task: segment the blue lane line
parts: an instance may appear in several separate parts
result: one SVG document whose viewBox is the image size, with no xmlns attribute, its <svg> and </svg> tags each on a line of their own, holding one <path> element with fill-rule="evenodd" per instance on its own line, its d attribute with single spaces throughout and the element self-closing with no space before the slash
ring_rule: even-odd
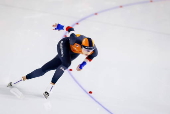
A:
<svg viewBox="0 0 170 114">
<path fill-rule="evenodd" d="M 111 114 L 113 114 L 111 111 L 104 106 L 92 96 L 85 90 L 82 86 L 75 78 L 72 74 L 72 73 L 68 71 L 68 72 L 72 78 L 78 85 L 86 94 L 90 97 L 98 104 L 104 109 Z"/>
<path fill-rule="evenodd" d="M 133 3 L 122 5 L 121 6 L 123 7 L 118 6 L 103 10 L 102 11 L 96 12 L 85 17 L 77 21 L 76 23 L 72 24 L 72 28 L 73 27 L 82 21 L 87 19 L 88 18 L 93 17 L 91 16 L 96 16 L 95 13 L 97 13 L 97 14 L 112 10 L 126 7 L 136 5 L 150 3 L 164 1 L 170 1 L 170 0 L 152 0 L 148 1 L 144 1 Z M 80 88 L 92 99 L 105 110 L 108 112 L 108 113 L 113 114 L 113 113 L 98 101 L 92 96 L 88 93 L 86 89 L 79 83 L 71 73 L 69 70 L 67 70 L 69 74 L 75 82 L 76 83 L 77 83 Z M 66 31 L 64 34 L 64 37 L 67 33 Z"/>
</svg>

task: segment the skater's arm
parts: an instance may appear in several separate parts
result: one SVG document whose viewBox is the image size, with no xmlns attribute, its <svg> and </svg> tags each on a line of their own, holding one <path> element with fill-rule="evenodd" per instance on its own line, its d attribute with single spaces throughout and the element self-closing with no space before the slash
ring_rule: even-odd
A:
<svg viewBox="0 0 170 114">
<path fill-rule="evenodd" d="M 95 45 L 95 49 L 94 49 L 92 54 L 86 57 L 86 59 L 87 59 L 91 62 L 93 59 L 94 58 L 98 55 L 98 51 L 96 46 Z"/>
<path fill-rule="evenodd" d="M 67 26 L 66 29 L 67 32 L 68 30 L 68 35 L 66 36 L 68 36 L 70 41 L 70 45 L 74 45 L 77 40 L 77 36 L 76 35 L 73 27 Z"/>
<path fill-rule="evenodd" d="M 66 29 L 67 32 L 68 30 L 68 37 L 76 37 L 75 31 L 73 27 L 69 26 L 67 26 Z"/>
<path fill-rule="evenodd" d="M 69 32 L 69 36 L 71 36 L 73 33 L 75 36 L 75 32 L 73 27 L 69 26 L 65 26 L 58 23 L 59 24 L 56 23 L 52 26 L 55 27 L 53 30 L 59 30 L 57 31 L 64 30 L 65 30 Z"/>
<path fill-rule="evenodd" d="M 91 62 L 87 59 L 85 59 L 81 64 L 77 66 L 77 71 L 81 71 L 85 65 L 89 62 Z"/>
<path fill-rule="evenodd" d="M 58 30 L 58 31 L 66 29 L 64 30 L 68 31 L 68 35 L 66 36 L 68 36 L 70 40 L 70 44 L 73 45 L 74 45 L 75 41 L 76 43 L 77 38 L 73 27 L 69 26 L 64 27 L 66 26 L 59 24 L 55 24 L 52 26 L 56 28 L 52 30 Z"/>
<path fill-rule="evenodd" d="M 87 66 L 87 63 L 92 61 L 98 54 L 98 50 L 97 49 L 95 45 L 95 48 L 92 54 L 86 57 L 84 61 L 79 65 L 78 64 L 77 71 L 81 71 L 84 67 L 86 64 Z"/>
</svg>

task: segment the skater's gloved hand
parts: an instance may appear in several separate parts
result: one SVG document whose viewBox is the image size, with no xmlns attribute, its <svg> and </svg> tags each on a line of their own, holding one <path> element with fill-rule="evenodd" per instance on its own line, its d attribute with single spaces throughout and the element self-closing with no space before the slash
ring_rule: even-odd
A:
<svg viewBox="0 0 170 114">
<path fill-rule="evenodd" d="M 81 71 L 86 64 L 87 64 L 86 61 L 83 61 L 79 66 L 78 64 L 77 71 Z"/>
<path fill-rule="evenodd" d="M 59 24 L 55 23 L 55 24 L 51 26 L 56 28 L 52 29 L 54 30 L 59 30 L 57 31 L 64 30 L 64 26 L 58 23 Z"/>
</svg>

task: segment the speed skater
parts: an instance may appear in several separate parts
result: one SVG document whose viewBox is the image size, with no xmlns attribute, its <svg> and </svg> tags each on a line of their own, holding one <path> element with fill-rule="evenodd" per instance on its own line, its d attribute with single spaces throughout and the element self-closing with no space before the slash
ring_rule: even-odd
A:
<svg viewBox="0 0 170 114">
<path fill-rule="evenodd" d="M 57 31 L 64 30 L 68 31 L 68 36 L 60 40 L 57 45 L 57 50 L 58 54 L 50 61 L 45 64 L 41 67 L 22 77 L 18 80 L 13 82 L 11 82 L 6 86 L 9 87 L 14 86 L 19 83 L 30 79 L 42 76 L 46 73 L 51 70 L 55 70 L 55 72 L 52 78 L 51 82 L 43 94 L 45 98 L 48 98 L 53 88 L 58 80 L 63 74 L 66 69 L 70 66 L 72 61 L 77 58 L 80 54 L 82 54 L 86 56 L 85 60 L 80 64 L 78 65 L 76 69 L 77 71 L 81 71 L 87 63 L 92 61 L 98 54 L 98 52 L 97 48 L 92 39 L 93 38 L 90 38 L 80 34 L 75 34 L 74 28 L 70 26 L 63 27 L 65 26 L 60 24 L 59 24 L 55 24 L 53 25 L 54 29 L 52 30 L 59 30 Z"/>
</svg>

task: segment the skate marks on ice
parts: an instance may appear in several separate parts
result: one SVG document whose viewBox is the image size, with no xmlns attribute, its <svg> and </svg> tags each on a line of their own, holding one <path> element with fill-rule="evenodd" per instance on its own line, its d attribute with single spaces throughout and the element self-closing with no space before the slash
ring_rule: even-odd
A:
<svg viewBox="0 0 170 114">
<path fill-rule="evenodd" d="M 43 104 L 42 108 L 43 106 L 46 112 L 50 112 L 52 109 L 52 107 L 51 102 L 42 95 L 35 95 L 37 94 L 33 95 L 33 96 L 28 94 L 28 95 L 26 98 L 25 96 L 20 90 L 19 88 L 13 87 L 11 89 L 10 87 L 10 92 L 14 95 L 19 99 L 23 100 L 24 99 L 27 101 L 31 99 L 34 99 L 31 101 L 34 101 L 36 97 L 37 100 L 35 101 L 38 101 L 42 106 Z M 40 99 L 37 99 L 38 98 Z"/>
<path fill-rule="evenodd" d="M 45 102 L 43 104 L 44 108 L 47 112 L 50 111 L 51 111 L 52 107 L 51 102 L 44 98 L 45 100 Z"/>
<path fill-rule="evenodd" d="M 10 88 L 10 92 L 18 98 L 20 99 L 24 99 L 24 95 L 23 94 L 18 88 L 14 87 L 12 88 Z"/>
<path fill-rule="evenodd" d="M 2 99 L 3 97 L 4 96 L 10 98 L 10 96 L 14 96 L 9 92 L 9 88 L 8 88 L 5 86 L 0 85 L 0 95 Z"/>
<path fill-rule="evenodd" d="M 52 107 L 51 102 L 42 95 L 33 95 L 40 98 L 39 101 L 43 104 L 44 109 L 48 112 L 51 111 Z M 10 89 L 10 92 L 18 98 L 20 99 L 24 99 L 25 97 L 24 95 L 18 88 L 14 87 Z M 31 98 L 34 98 L 30 96 L 30 98 L 27 98 L 25 99 L 29 100 Z M 42 99 L 41 100 L 41 98 L 42 98 Z M 43 102 L 41 102 L 41 101 L 42 101 Z"/>
<path fill-rule="evenodd" d="M 17 88 L 15 87 L 6 87 L 5 85 L 1 85 L 0 88 L 0 97 L 1 95 L 3 99 L 3 97 L 13 98 L 13 96 L 17 97 L 19 99 L 23 99 L 24 97 L 23 93 Z"/>
</svg>

